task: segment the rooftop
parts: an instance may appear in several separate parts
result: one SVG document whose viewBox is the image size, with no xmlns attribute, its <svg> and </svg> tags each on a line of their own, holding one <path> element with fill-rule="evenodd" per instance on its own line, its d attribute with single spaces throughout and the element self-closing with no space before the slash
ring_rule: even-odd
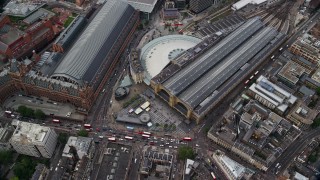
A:
<svg viewBox="0 0 320 180">
<path fill-rule="evenodd" d="M 108 143 L 102 158 L 99 170 L 97 177 L 97 179 L 114 179 L 116 180 L 125 179 L 127 173 L 128 167 L 129 169 L 132 153 L 132 147 L 127 145 L 120 144 L 114 143 Z"/>
<path fill-rule="evenodd" d="M 9 26 L 9 30 L 7 32 L 0 35 L 0 41 L 5 44 L 8 45 L 9 45 L 17 40 L 25 34 L 24 32 L 19 30 L 20 29 L 14 28 L 16 27 Z"/>
<path fill-rule="evenodd" d="M 153 10 L 158 0 L 128 0 L 128 3 L 136 9 L 143 12 L 151 13 Z"/>
<path fill-rule="evenodd" d="M 261 30 L 257 35 L 253 34 L 257 31 L 263 26 L 262 22 L 257 18 L 252 18 L 235 31 L 225 38 L 212 48 L 204 53 L 196 60 L 192 62 L 169 78 L 163 85 L 170 93 L 176 96 L 191 107 L 194 110 L 197 106 L 204 107 L 210 102 L 219 91 L 218 89 L 236 73 L 241 68 L 272 39 L 278 34 L 274 29 L 268 27 Z M 253 35 L 255 37 L 249 39 Z"/>
<path fill-rule="evenodd" d="M 28 1 L 21 3 L 20 1 L 16 0 L 12 0 L 3 8 L 4 10 L 4 14 L 6 14 L 14 16 L 25 17 L 33 12 L 39 8 L 45 4 L 43 3 L 33 3 L 32 1 L 26 2 Z"/>
<path fill-rule="evenodd" d="M 150 80 L 154 77 L 161 72 L 161 70 L 169 64 L 171 60 L 172 60 L 186 50 L 193 47 L 197 44 L 201 42 L 201 39 L 196 38 L 191 36 L 181 35 L 166 35 L 168 36 L 163 36 L 155 39 L 146 44 L 141 50 L 140 60 L 144 69 L 146 70 L 145 79 L 144 81 L 148 84 L 150 84 Z"/>
<path fill-rule="evenodd" d="M 250 86 L 249 89 L 255 93 L 258 94 L 269 102 L 271 103 L 282 112 L 283 112 L 287 109 L 289 104 L 293 104 L 296 102 L 297 98 L 288 92 L 284 90 L 278 86 L 272 83 L 265 77 L 264 76 L 260 76 L 255 83 Z"/>
<path fill-rule="evenodd" d="M 251 4 L 258 5 L 267 1 L 268 0 L 241 0 L 236 3 L 232 5 L 232 7 L 234 10 L 238 10 L 244 7 L 249 4 Z"/>
<path fill-rule="evenodd" d="M 292 84 L 296 84 L 299 80 L 302 74 L 307 72 L 305 71 L 309 71 L 307 70 L 303 67 L 296 63 L 292 61 L 288 61 L 284 67 L 279 71 L 278 75 L 283 78 L 292 83 Z"/>
<path fill-rule="evenodd" d="M 72 157 L 73 156 L 71 150 L 70 152 L 70 147 L 73 146 L 76 150 L 79 158 L 82 159 L 83 156 L 88 155 L 88 152 L 91 146 L 92 140 L 92 138 L 84 137 L 78 137 L 70 136 L 67 143 L 66 144 L 64 148 L 62 156 L 68 157 Z"/>
<path fill-rule="evenodd" d="M 70 38 L 74 38 L 74 32 L 80 29 L 76 28 L 80 25 L 83 25 L 84 20 L 85 22 L 85 17 L 80 15 L 75 18 L 74 19 L 70 25 L 61 33 L 55 41 L 55 44 L 63 45 L 65 43 L 71 40 L 70 39 Z"/>
<path fill-rule="evenodd" d="M 226 156 L 220 156 L 220 160 L 222 161 L 225 166 L 226 167 L 228 168 L 228 172 L 231 172 L 232 176 L 236 179 L 241 179 L 241 178 L 245 172 L 245 170 L 246 168 L 240 164 L 234 161 L 228 157 Z"/>
<path fill-rule="evenodd" d="M 313 123 L 313 121 L 317 116 L 319 111 L 311 109 L 302 101 L 298 101 L 296 105 L 292 108 L 290 112 L 288 113 L 287 118 L 290 120 L 298 121 L 304 124 L 305 124 L 309 125 Z M 296 121 L 295 123 L 297 123 Z"/>
<path fill-rule="evenodd" d="M 120 35 L 131 19 L 135 11 L 128 3 L 123 0 L 108 0 L 102 7 L 98 13 L 90 23 L 66 55 L 51 77 L 58 79 L 62 79 L 73 83 L 83 85 L 84 82 L 93 83 L 97 80 L 93 78 L 101 73 L 104 61 L 108 54 L 111 54 L 114 45 L 118 43 Z M 114 59 L 108 59 L 109 63 Z"/>
<path fill-rule="evenodd" d="M 311 79 L 312 79 L 317 82 L 320 83 L 320 68 L 318 68 L 312 76 Z"/>
<path fill-rule="evenodd" d="M 40 124 L 35 124 L 26 122 L 18 121 L 17 124 L 17 126 L 11 139 L 12 142 L 17 142 L 21 144 L 29 144 L 42 143 L 47 135 L 48 131 L 50 131 L 50 128 L 48 127 L 38 125 Z"/>
<path fill-rule="evenodd" d="M 294 179 L 295 180 L 308 180 L 310 179 L 301 174 L 297 172 L 295 172 Z"/>
<path fill-rule="evenodd" d="M 52 12 L 43 8 L 38 9 L 36 12 L 35 12 L 23 20 L 23 22 L 28 23 L 26 24 L 31 24 L 39 20 L 40 19 L 48 19 L 55 15 L 56 14 Z"/>
</svg>

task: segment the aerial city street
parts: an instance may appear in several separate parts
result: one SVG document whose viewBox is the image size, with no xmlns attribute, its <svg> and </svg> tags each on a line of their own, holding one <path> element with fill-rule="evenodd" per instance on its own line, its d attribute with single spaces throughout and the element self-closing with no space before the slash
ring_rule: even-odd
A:
<svg viewBox="0 0 320 180">
<path fill-rule="evenodd" d="M 22 0 L 1 0 L 0 34 L 0 180 L 241 180 L 316 180 L 320 178 L 320 0 Z"/>
</svg>

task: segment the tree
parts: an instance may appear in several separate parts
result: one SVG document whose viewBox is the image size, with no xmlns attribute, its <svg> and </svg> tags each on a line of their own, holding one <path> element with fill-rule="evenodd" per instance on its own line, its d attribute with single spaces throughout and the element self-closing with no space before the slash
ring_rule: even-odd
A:
<svg viewBox="0 0 320 180">
<path fill-rule="evenodd" d="M 148 26 L 149 22 L 149 20 L 145 20 L 145 21 L 144 25 L 147 26 Z"/>
<path fill-rule="evenodd" d="M 36 111 L 34 113 L 35 118 L 38 119 L 44 120 L 45 118 L 45 114 L 42 110 L 38 109 L 36 109 Z"/>
<path fill-rule="evenodd" d="M 168 124 L 164 124 L 164 130 L 167 130 L 169 125 Z"/>
<path fill-rule="evenodd" d="M 18 180 L 20 179 L 16 176 L 12 177 L 11 176 L 10 180 Z"/>
<path fill-rule="evenodd" d="M 193 147 L 187 146 L 181 146 L 183 147 L 179 147 L 178 152 L 178 158 L 179 160 L 194 159 L 196 155 L 192 148 Z"/>
<path fill-rule="evenodd" d="M 19 106 L 17 111 L 23 116 L 25 116 L 27 108 L 26 106 Z"/>
<path fill-rule="evenodd" d="M 171 124 L 171 130 L 174 131 L 176 130 L 176 125 L 175 124 Z"/>
<path fill-rule="evenodd" d="M 23 156 L 20 162 L 16 163 L 13 169 L 14 175 L 18 177 L 18 178 L 22 180 L 26 180 L 31 178 L 35 170 L 36 164 L 36 162 L 32 160 L 29 156 Z"/>
<path fill-rule="evenodd" d="M 320 87 L 316 88 L 316 91 L 317 95 L 320 95 Z"/>
<path fill-rule="evenodd" d="M 11 151 L 7 151 L 3 150 L 1 151 L 0 152 L 0 164 L 6 165 L 12 162 L 13 156 L 13 152 Z"/>
<path fill-rule="evenodd" d="M 209 132 L 210 128 L 211 127 L 205 127 L 204 129 L 204 133 L 207 134 Z"/>
<path fill-rule="evenodd" d="M 28 117 L 34 117 L 34 110 L 30 108 L 28 108 L 27 107 L 25 116 Z"/>
<path fill-rule="evenodd" d="M 78 132 L 78 136 L 87 137 L 88 137 L 88 132 L 85 130 L 83 129 Z"/>
<path fill-rule="evenodd" d="M 138 26 L 138 30 L 142 30 L 144 28 L 142 23 L 141 22 Z"/>
<path fill-rule="evenodd" d="M 158 127 L 159 127 L 160 124 L 159 123 L 155 123 L 155 126 Z"/>
<path fill-rule="evenodd" d="M 308 161 L 312 163 L 315 163 L 317 160 L 317 155 L 314 153 L 312 153 L 312 154 L 308 156 Z"/>
<path fill-rule="evenodd" d="M 66 144 L 68 139 L 68 135 L 65 133 L 60 133 L 58 137 L 58 139 L 59 143 L 64 144 Z"/>
<path fill-rule="evenodd" d="M 314 120 L 312 124 L 311 125 L 312 128 L 316 128 L 320 126 L 320 118 L 319 118 L 315 120 Z"/>
</svg>

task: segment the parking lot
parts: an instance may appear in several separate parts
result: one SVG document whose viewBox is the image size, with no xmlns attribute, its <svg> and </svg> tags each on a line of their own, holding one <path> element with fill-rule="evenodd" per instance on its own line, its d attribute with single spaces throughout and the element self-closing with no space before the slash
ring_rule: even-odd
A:
<svg viewBox="0 0 320 180">
<path fill-rule="evenodd" d="M 25 106 L 34 109 L 34 110 L 39 109 L 43 111 L 46 115 L 52 115 L 50 116 L 69 118 L 74 120 L 78 120 L 82 121 L 85 120 L 85 116 L 77 113 L 74 106 L 70 104 L 59 103 L 48 99 L 43 97 L 30 96 L 19 94 L 15 94 L 8 98 L 3 105 L 3 108 L 6 109 L 13 110 L 17 110 L 19 106 Z"/>
</svg>

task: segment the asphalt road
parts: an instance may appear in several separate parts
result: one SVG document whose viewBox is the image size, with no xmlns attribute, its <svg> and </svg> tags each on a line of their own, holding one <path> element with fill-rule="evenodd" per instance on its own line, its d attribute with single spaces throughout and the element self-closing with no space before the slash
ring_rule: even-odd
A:
<svg viewBox="0 0 320 180">
<path fill-rule="evenodd" d="M 312 131 L 308 132 L 303 135 L 297 140 L 291 144 L 283 154 L 275 161 L 273 165 L 276 165 L 278 162 L 281 166 L 282 167 L 278 169 L 280 175 L 288 166 L 289 166 L 291 162 L 297 154 L 301 152 L 310 142 L 310 140 L 318 136 L 320 136 L 320 128 L 316 128 L 318 129 L 313 129 Z M 272 166 L 271 168 L 269 168 L 267 172 L 271 173 L 273 170 Z"/>
</svg>

